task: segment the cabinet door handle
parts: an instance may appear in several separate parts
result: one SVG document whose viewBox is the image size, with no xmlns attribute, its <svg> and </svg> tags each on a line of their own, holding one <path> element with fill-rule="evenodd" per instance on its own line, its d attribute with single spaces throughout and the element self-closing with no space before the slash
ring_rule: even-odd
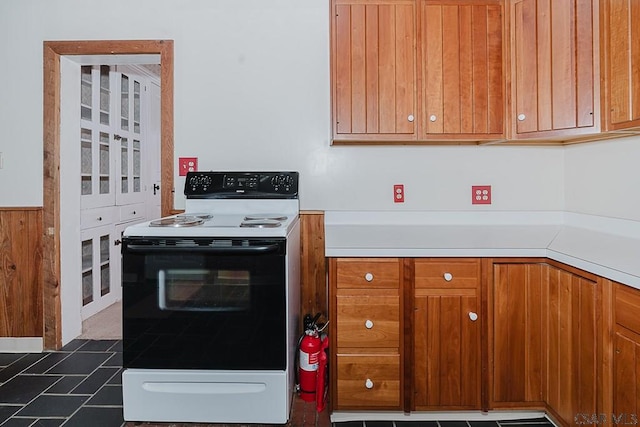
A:
<svg viewBox="0 0 640 427">
<path fill-rule="evenodd" d="M 121 244 L 122 243 L 120 239 L 116 239 L 115 241 L 114 239 L 114 245 L 117 246 Z"/>
<path fill-rule="evenodd" d="M 469 312 L 468 315 L 471 321 L 476 322 L 478 318 L 478 314 L 474 312 Z"/>
<path fill-rule="evenodd" d="M 374 385 L 373 381 L 371 379 L 367 378 L 365 382 L 365 387 L 368 389 L 372 389 Z"/>
<path fill-rule="evenodd" d="M 374 276 L 372 273 L 369 272 L 365 274 L 364 277 L 367 282 L 371 282 L 373 280 Z"/>
<path fill-rule="evenodd" d="M 437 116 L 435 115 L 431 115 L 429 118 L 429 119 L 431 122 L 435 122 L 437 120 Z"/>
<path fill-rule="evenodd" d="M 371 320 L 367 319 L 365 322 L 365 327 L 368 329 L 372 329 L 374 325 L 374 324 Z"/>
<path fill-rule="evenodd" d="M 409 122 L 413 122 L 415 118 L 414 119 L 414 115 L 409 115 L 407 119 Z"/>
<path fill-rule="evenodd" d="M 450 281 L 453 279 L 453 275 L 451 273 L 447 272 L 446 271 L 443 275 L 445 281 L 449 282 Z"/>
<path fill-rule="evenodd" d="M 526 115 L 521 113 L 520 115 L 519 113 L 517 117 L 518 121 L 524 121 L 526 119 Z"/>
</svg>

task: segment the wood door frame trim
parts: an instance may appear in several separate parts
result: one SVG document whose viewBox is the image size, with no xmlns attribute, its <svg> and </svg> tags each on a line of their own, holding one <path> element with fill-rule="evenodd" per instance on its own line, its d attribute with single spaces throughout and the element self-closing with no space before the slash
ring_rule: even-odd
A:
<svg viewBox="0 0 640 427">
<path fill-rule="evenodd" d="M 84 41 L 44 41 L 43 46 L 43 250 L 43 345 L 46 350 L 58 350 L 62 345 L 62 316 L 60 294 L 61 269 L 60 264 L 60 149 L 60 57 L 64 55 L 113 55 L 136 54 L 159 54 L 161 73 L 161 212 L 164 217 L 173 209 L 173 203 L 174 115 L 173 101 L 174 91 L 174 51 L 173 40 L 104 40 Z"/>
</svg>

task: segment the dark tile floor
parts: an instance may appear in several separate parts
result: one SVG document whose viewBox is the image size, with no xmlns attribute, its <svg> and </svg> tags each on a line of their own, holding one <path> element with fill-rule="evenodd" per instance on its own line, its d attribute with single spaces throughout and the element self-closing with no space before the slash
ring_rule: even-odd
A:
<svg viewBox="0 0 640 427">
<path fill-rule="evenodd" d="M 58 351 L 35 354 L 16 354 L 0 353 L 0 427 L 58 427 L 222 427 L 227 425 L 218 424 L 162 423 L 142 423 L 124 422 L 122 415 L 122 342 L 118 340 L 88 340 L 76 339 Z M 532 420 L 491 422 L 426 421 L 354 421 L 334 423 L 333 427 L 555 427 L 545 418 Z M 286 427 L 332 427 L 327 411 L 316 413 L 315 404 L 295 399 L 290 420 Z M 232 427 L 258 427 L 257 425 L 235 424 Z"/>
</svg>

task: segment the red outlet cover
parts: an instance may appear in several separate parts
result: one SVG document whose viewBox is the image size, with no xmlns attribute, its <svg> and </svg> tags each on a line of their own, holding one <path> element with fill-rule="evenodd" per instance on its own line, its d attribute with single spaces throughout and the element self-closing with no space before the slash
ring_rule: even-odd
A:
<svg viewBox="0 0 640 427">
<path fill-rule="evenodd" d="M 179 157 L 179 176 L 186 176 L 187 172 L 192 172 L 197 171 L 197 163 L 198 159 L 195 157 Z"/>
<path fill-rule="evenodd" d="M 491 185 L 484 185 L 482 186 L 472 186 L 472 204 L 491 204 Z"/>
<path fill-rule="evenodd" d="M 394 192 L 394 203 L 403 203 L 404 201 L 404 187 L 401 183 L 396 185 L 395 184 L 393 188 Z"/>
</svg>

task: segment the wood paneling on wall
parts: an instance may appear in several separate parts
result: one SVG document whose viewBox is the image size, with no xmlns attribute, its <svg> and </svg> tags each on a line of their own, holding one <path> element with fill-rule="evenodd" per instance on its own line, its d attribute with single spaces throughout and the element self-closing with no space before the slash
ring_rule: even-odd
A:
<svg viewBox="0 0 640 427">
<path fill-rule="evenodd" d="M 324 232 L 324 213 L 319 211 L 302 211 L 300 216 L 301 228 L 301 316 L 307 313 L 314 314 L 320 312 L 326 318 L 328 318 L 328 302 L 326 276 L 325 249 Z"/>
<path fill-rule="evenodd" d="M 0 337 L 43 337 L 42 263 L 43 225 L 41 208 L 0 208 Z"/>
</svg>

